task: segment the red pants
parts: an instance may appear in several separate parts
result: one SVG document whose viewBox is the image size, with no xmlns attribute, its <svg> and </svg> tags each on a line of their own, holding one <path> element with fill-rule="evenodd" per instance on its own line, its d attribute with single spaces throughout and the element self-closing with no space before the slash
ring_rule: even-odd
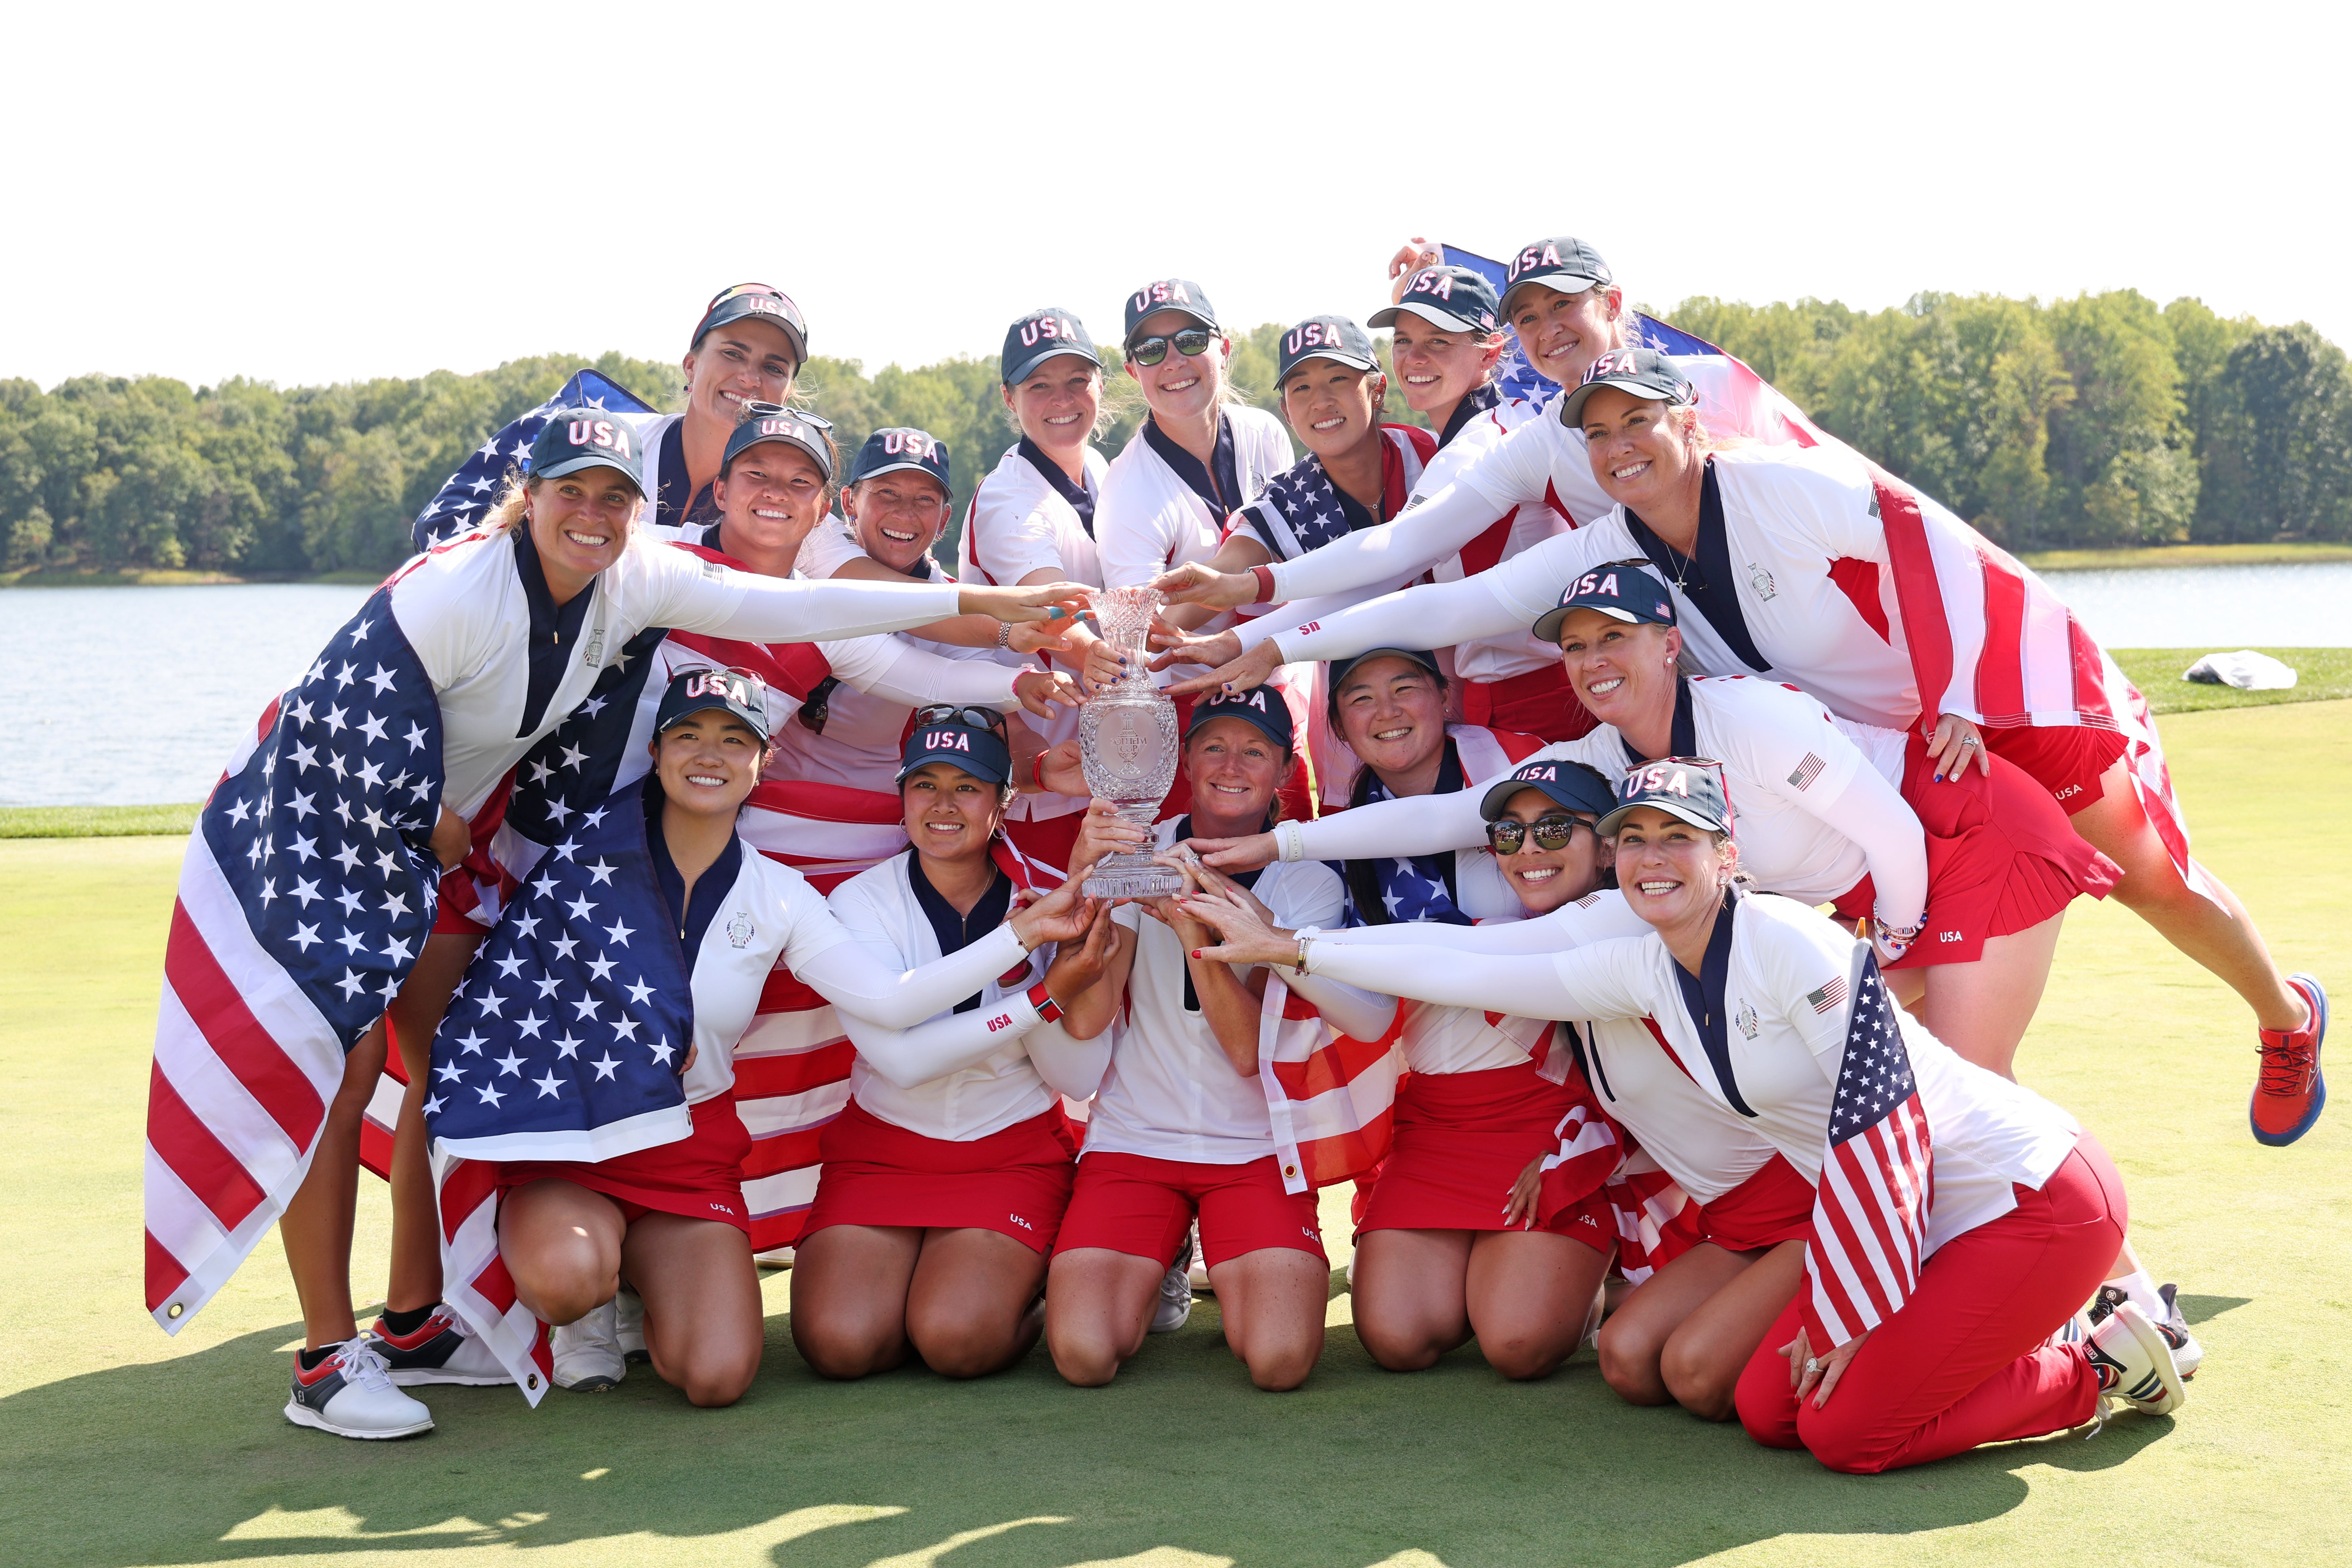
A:
<svg viewBox="0 0 2352 1568">
<path fill-rule="evenodd" d="M 2019 1185 L 2012 1212 L 1945 1244 L 1924 1265 L 1917 1288 L 1901 1310 L 1873 1331 L 1847 1367 L 1825 1409 L 1795 1400 L 1788 1360 L 1777 1352 L 1798 1333 L 1806 1286 L 1765 1336 L 1737 1385 L 1737 1405 L 1743 1426 L 1760 1445 L 1808 1450 L 1827 1468 L 1847 1473 L 1874 1473 L 1938 1459 L 1989 1443 L 2045 1435 L 2088 1421 L 2096 1408 L 2097 1378 L 2079 1349 L 2045 1342 L 2105 1279 L 2126 1234 L 2127 1214 L 2120 1178 L 2097 1141 L 2086 1132 L 2039 1193 Z"/>
</svg>

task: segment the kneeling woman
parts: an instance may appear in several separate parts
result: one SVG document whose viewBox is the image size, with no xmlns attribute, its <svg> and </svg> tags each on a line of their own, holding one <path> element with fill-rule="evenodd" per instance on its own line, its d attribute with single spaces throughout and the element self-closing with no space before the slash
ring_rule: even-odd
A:
<svg viewBox="0 0 2352 1568">
<path fill-rule="evenodd" d="M 1832 1469 L 1867 1473 L 1923 1463 L 1987 1443 L 2045 1435 L 2089 1421 L 2108 1397 L 2161 1415 L 2185 1397 L 2165 1339 L 2137 1306 L 2125 1302 L 2082 1343 L 2051 1342 L 2104 1277 L 2126 1233 L 2122 1182 L 2098 1142 L 2056 1105 L 1955 1055 L 1894 1005 L 1868 952 L 1827 918 L 1791 900 L 1742 892 L 1717 764 L 1675 757 L 1629 774 L 1601 830 L 1613 838 L 1620 885 L 1652 934 L 1529 960 L 1391 946 L 1376 952 L 1307 942 L 1305 968 L 1335 979 L 1364 976 L 1429 999 L 1562 1017 L 1651 1018 L 1657 1048 L 1640 1058 L 1596 1053 L 1629 1128 L 1669 1170 L 1715 1136 L 1695 1115 L 1647 1113 L 1679 1100 L 1644 1088 L 1685 1078 L 1760 1133 L 1818 1189 L 1799 1290 L 1738 1377 L 1737 1411 L 1759 1443 L 1808 1449 Z"/>
<path fill-rule="evenodd" d="M 1143 1344 L 1165 1276 L 1198 1217 L 1202 1258 L 1218 1299 L 1227 1342 L 1260 1389 L 1285 1391 L 1304 1383 L 1320 1353 L 1329 1274 L 1312 1192 L 1281 1172 L 1259 1058 L 1262 1026 L 1279 1037 L 1323 1038 L 1323 1023 L 1356 1038 L 1379 1039 L 1394 1017 L 1390 997 L 1301 977 L 1275 1018 L 1261 1022 L 1267 975 L 1198 956 L 1209 933 L 1166 899 L 1118 910 L 1118 935 L 1105 984 L 1128 1007 L 1093 1113 L 1049 1273 L 1045 1334 L 1058 1371 L 1074 1384 L 1104 1385 Z M 1263 689 L 1231 698 L 1212 696 L 1194 705 L 1181 751 L 1193 804 L 1192 816 L 1160 824 L 1152 839 L 1163 852 L 1195 836 L 1228 837 L 1265 827 L 1294 755 L 1293 717 L 1279 693 Z M 1277 865 L 1246 879 L 1279 924 L 1293 928 L 1336 923 L 1344 904 L 1339 878 L 1322 864 Z M 1093 802 L 1072 861 L 1084 868 L 1108 852 L 1141 847 L 1147 837 Z"/>
<path fill-rule="evenodd" d="M 1108 1060 L 1108 1027 L 1117 998 L 1100 981 L 1113 944 L 1110 907 L 1088 904 L 1087 940 L 1050 954 L 1042 948 L 913 1030 L 890 1029 L 842 1015 L 856 1052 L 847 1108 L 822 1134 L 822 1176 L 791 1276 L 792 1332 L 802 1355 L 823 1376 L 853 1378 L 898 1365 L 909 1345 L 934 1372 L 961 1378 L 997 1372 L 1024 1355 L 1041 1332 L 1046 1262 L 1068 1200 L 1076 1145 L 1059 1097 L 1090 1098 Z M 919 711 L 898 778 L 910 849 L 843 884 L 830 898 L 835 914 L 886 970 L 917 968 L 991 935 L 1015 910 L 1014 859 L 999 841 L 1011 763 L 1001 716 L 982 709 Z M 1030 1015 L 1000 1027 L 1006 999 L 1027 998 Z"/>
<path fill-rule="evenodd" d="M 1073 886 L 1020 911 L 987 937 L 911 974 L 874 962 L 797 872 L 744 847 L 735 819 L 768 757 L 763 694 L 751 677 L 697 669 L 673 679 L 656 718 L 654 774 L 613 801 L 614 855 L 587 835 L 576 853 L 609 897 L 626 899 L 605 879 L 640 866 L 689 967 L 691 1042 L 681 1068 L 693 1131 L 683 1139 L 593 1162 L 509 1160 L 500 1165 L 499 1251 L 521 1302 L 551 1324 L 587 1323 L 571 1351 L 605 1350 L 604 1373 L 566 1379 L 572 1388 L 611 1387 L 624 1369 L 609 1318 L 623 1278 L 644 1298 L 646 1344 L 656 1373 L 702 1406 L 740 1399 L 759 1365 L 764 1326 L 740 1182 L 750 1139 L 732 1104 L 733 1054 L 772 969 L 782 966 L 848 1015 L 905 1029 L 1020 963 L 1041 943 L 1082 934 Z M 499 1088 L 474 1048 L 505 1045 L 509 1057 L 548 1054 L 533 1008 L 520 1021 L 504 1018 L 495 985 L 501 977 L 539 968 L 550 996 L 557 955 L 577 971 L 561 903 L 544 895 L 515 899 L 512 914 L 482 952 L 435 1047 L 435 1070 L 456 1101 L 472 1071 Z M 952 1022 L 964 1034 L 1017 1033 L 1032 1026 L 1039 1009 L 1024 996 Z M 597 1066 L 566 1031 L 541 1091 L 562 1098 L 562 1074 Z M 599 985 L 617 987 L 624 977 L 602 961 L 589 966 L 582 1017 L 594 1018 Z M 497 1148 L 453 1143 L 453 1152 L 498 1157 Z M 549 860 L 551 889 L 570 868 Z M 955 1042 L 923 1042 L 950 1059 Z"/>
</svg>

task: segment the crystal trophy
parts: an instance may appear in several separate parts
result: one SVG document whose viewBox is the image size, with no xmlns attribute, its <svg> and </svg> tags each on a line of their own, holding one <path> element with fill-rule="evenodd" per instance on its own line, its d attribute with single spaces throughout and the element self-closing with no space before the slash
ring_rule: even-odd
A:
<svg viewBox="0 0 2352 1568">
<path fill-rule="evenodd" d="M 1123 675 L 1089 696 L 1079 710 L 1079 739 L 1084 776 L 1093 795 L 1117 805 L 1118 818 L 1149 833 L 1174 781 L 1180 747 L 1175 705 L 1155 686 L 1147 668 L 1150 623 L 1165 596 L 1148 586 L 1095 591 L 1090 596 L 1101 637 L 1128 660 Z M 1181 872 L 1155 861 L 1150 846 L 1142 849 L 1108 855 L 1096 864 L 1081 889 L 1089 899 L 1152 898 L 1178 894 L 1185 888 Z"/>
</svg>

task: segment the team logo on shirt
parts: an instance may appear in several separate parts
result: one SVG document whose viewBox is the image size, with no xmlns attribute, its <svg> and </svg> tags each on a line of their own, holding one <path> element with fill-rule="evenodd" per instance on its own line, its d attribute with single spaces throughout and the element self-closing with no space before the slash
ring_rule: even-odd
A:
<svg viewBox="0 0 2352 1568">
<path fill-rule="evenodd" d="M 755 931 L 754 924 L 747 911 L 739 910 L 732 917 L 725 929 L 732 946 L 740 950 L 748 946 Z"/>
<path fill-rule="evenodd" d="M 1745 1038 L 1751 1041 L 1757 1038 L 1759 1032 L 1759 1017 L 1752 1005 L 1744 1001 L 1735 1016 L 1735 1023 Z"/>
<path fill-rule="evenodd" d="M 1762 600 L 1768 601 L 1776 596 L 1775 582 L 1771 573 L 1756 563 L 1750 561 L 1751 584 Z"/>
</svg>

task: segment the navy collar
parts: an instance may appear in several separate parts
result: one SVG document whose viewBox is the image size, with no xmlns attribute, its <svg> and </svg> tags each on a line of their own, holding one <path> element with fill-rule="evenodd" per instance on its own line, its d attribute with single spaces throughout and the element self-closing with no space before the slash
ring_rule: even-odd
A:
<svg viewBox="0 0 2352 1568">
<path fill-rule="evenodd" d="M 665 526 L 682 527 L 690 524 L 709 524 L 714 530 L 721 515 L 713 497 L 713 487 L 707 483 L 698 490 L 692 489 L 683 451 L 683 417 L 671 424 L 661 438 L 658 481 L 653 521 Z"/>
<path fill-rule="evenodd" d="M 1740 893 L 1736 886 L 1727 887 L 1702 964 L 1701 975 L 1694 977 L 1677 961 L 1670 960 L 1686 1015 L 1699 1034 L 1704 1051 L 1729 1106 L 1744 1117 L 1753 1118 L 1758 1114 L 1745 1102 L 1736 1080 L 1728 1049 L 1726 989 Z"/>
<path fill-rule="evenodd" d="M 967 916 L 960 912 L 928 881 L 918 849 L 911 844 L 906 852 L 908 883 L 938 941 L 942 957 L 961 950 L 1004 923 L 1013 889 L 1012 879 L 998 867 L 993 879 Z M 955 1004 L 951 1011 L 959 1014 L 979 1008 L 984 993 L 977 992 Z"/>
<path fill-rule="evenodd" d="M 663 793 L 657 776 L 648 776 L 643 793 L 646 842 L 658 886 L 683 949 L 689 977 L 709 924 L 739 879 L 742 864 L 742 846 L 740 836 L 732 836 L 717 859 L 697 879 L 689 903 L 685 894 L 683 879 L 667 847 L 662 820 Z"/>
<path fill-rule="evenodd" d="M 1188 962 L 1184 966 L 1183 1011 L 1197 1016 L 1202 1011 Z M 1226 878 L 1245 889 L 1253 889 L 1267 868 L 1263 866 L 1246 872 L 1225 872 Z M 1171 843 L 1181 844 L 1192 836 L 1192 819 L 1188 814 L 1178 820 Z M 1261 830 L 1270 832 L 1276 824 L 1273 815 L 1270 811 Z"/>
<path fill-rule="evenodd" d="M 1670 728 L 1668 756 L 1693 757 L 1700 755 L 1695 731 L 1694 701 L 1688 679 L 1677 674 L 1675 708 Z M 1642 756 L 1620 731 L 1619 739 L 1629 765 L 1638 766 L 1658 759 Z"/>
<path fill-rule="evenodd" d="M 1089 538 L 1094 538 L 1095 496 L 1085 485 L 1072 482 L 1062 468 L 1024 433 L 1018 443 L 1017 451 L 1074 510 Z"/>
<path fill-rule="evenodd" d="M 1154 416 L 1147 416 L 1141 430 L 1148 444 L 1221 521 L 1251 499 L 1242 494 L 1237 473 L 1231 415 L 1220 410 L 1216 442 L 1213 450 L 1213 472 L 1161 430 Z"/>
<path fill-rule="evenodd" d="M 528 673 L 525 706 L 516 737 L 529 736 L 539 727 L 567 668 L 596 585 L 593 582 L 559 608 L 554 603 L 526 518 L 511 526 L 517 570 L 529 610 Z"/>
<path fill-rule="evenodd" d="M 1695 556 L 1685 556 L 1664 542 L 1630 509 L 1625 512 L 1630 533 L 1670 584 L 1679 584 L 1678 596 L 1697 610 L 1729 647 L 1733 654 L 1756 673 L 1767 673 L 1772 667 L 1757 647 L 1741 607 L 1727 541 L 1726 520 L 1714 458 L 1706 459 Z"/>
<path fill-rule="evenodd" d="M 1438 445 L 1441 450 L 1450 443 L 1471 420 L 1496 406 L 1500 399 L 1500 390 L 1490 382 L 1480 386 L 1459 401 L 1439 435 Z"/>
</svg>

